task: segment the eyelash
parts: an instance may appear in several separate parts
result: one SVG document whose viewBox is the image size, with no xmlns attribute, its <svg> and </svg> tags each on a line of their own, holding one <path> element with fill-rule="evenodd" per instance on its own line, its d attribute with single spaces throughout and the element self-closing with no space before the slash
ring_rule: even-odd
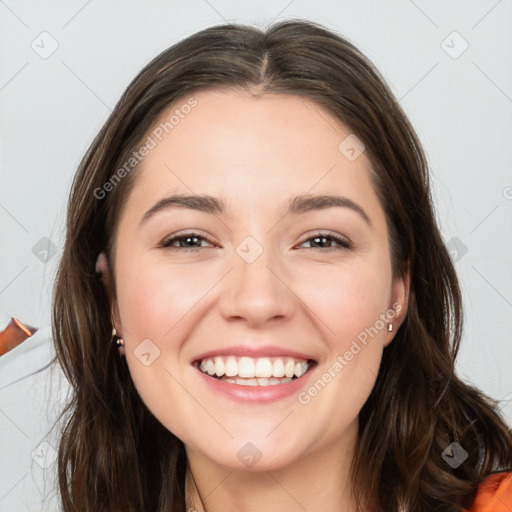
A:
<svg viewBox="0 0 512 512">
<path fill-rule="evenodd" d="M 320 250 L 325 251 L 331 251 L 351 249 L 353 245 L 347 240 L 329 233 L 318 232 L 313 235 L 299 244 L 301 245 L 317 238 L 324 238 L 336 242 L 340 247 L 328 247 L 324 248 L 314 247 L 309 247 L 303 248 L 309 251 L 316 251 Z M 196 252 L 201 249 L 206 247 L 176 247 L 172 245 L 175 241 L 184 240 L 190 238 L 196 238 L 202 241 L 204 240 L 211 243 L 207 238 L 197 233 L 191 232 L 186 232 L 188 233 L 179 234 L 165 241 L 161 245 L 161 247 L 166 248 L 183 250 L 189 252 Z"/>
</svg>

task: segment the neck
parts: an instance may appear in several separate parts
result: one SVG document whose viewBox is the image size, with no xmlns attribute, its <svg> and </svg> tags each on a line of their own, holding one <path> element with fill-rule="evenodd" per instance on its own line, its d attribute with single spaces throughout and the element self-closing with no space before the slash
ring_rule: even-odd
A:
<svg viewBox="0 0 512 512">
<path fill-rule="evenodd" d="M 320 449 L 310 453 L 286 467 L 264 471 L 239 471 L 221 467 L 202 455 L 187 447 L 188 466 L 187 471 L 187 510 L 191 509 L 198 512 L 223 512 L 227 510 L 236 510 L 240 512 L 275 512 L 285 510 L 292 512 L 303 512 L 307 510 L 338 512 L 356 512 L 356 507 L 352 492 L 349 471 L 357 438 L 357 422 L 348 427 L 343 438 Z"/>
</svg>

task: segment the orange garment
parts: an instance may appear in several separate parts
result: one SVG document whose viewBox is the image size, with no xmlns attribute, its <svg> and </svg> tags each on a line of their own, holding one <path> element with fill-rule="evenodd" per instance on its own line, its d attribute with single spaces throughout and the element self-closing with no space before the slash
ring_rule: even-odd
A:
<svg viewBox="0 0 512 512">
<path fill-rule="evenodd" d="M 10 322 L 4 330 L 0 331 L 0 356 L 1 356 L 13 349 L 34 333 L 16 318 L 12 317 Z"/>
<path fill-rule="evenodd" d="M 500 472 L 488 476 L 480 485 L 474 501 L 470 509 L 463 509 L 463 512 L 512 512 L 512 472 Z"/>
</svg>

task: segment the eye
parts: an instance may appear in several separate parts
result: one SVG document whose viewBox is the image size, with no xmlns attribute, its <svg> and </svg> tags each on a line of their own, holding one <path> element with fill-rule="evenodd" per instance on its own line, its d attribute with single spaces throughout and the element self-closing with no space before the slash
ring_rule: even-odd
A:
<svg viewBox="0 0 512 512">
<path fill-rule="evenodd" d="M 351 243 L 347 240 L 338 236 L 328 233 L 324 233 L 318 232 L 314 236 L 309 238 L 300 244 L 301 245 L 308 243 L 312 246 L 310 247 L 305 247 L 305 249 L 312 250 L 328 250 L 326 251 L 335 250 L 342 250 L 349 249 L 352 247 Z"/>
<path fill-rule="evenodd" d="M 173 249 L 183 249 L 186 251 L 196 251 L 202 248 L 214 246 L 207 238 L 197 233 L 190 232 L 176 235 L 162 242 L 161 247 Z M 347 240 L 338 236 L 328 233 L 318 233 L 299 244 L 302 245 L 309 243 L 312 247 L 303 247 L 309 250 L 338 250 L 349 249 L 352 247 L 351 243 Z M 204 241 L 208 245 L 202 245 Z"/>
<path fill-rule="evenodd" d="M 162 242 L 161 247 L 169 248 L 174 249 L 182 249 L 192 251 L 198 251 L 196 250 L 206 247 L 200 244 L 203 242 L 205 242 L 211 246 L 214 245 L 209 242 L 207 238 L 197 233 L 191 232 L 179 234 Z"/>
</svg>

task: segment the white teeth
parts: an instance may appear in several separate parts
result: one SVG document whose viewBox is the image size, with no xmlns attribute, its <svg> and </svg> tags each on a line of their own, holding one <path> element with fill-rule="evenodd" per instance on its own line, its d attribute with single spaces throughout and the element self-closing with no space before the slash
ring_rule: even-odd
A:
<svg viewBox="0 0 512 512">
<path fill-rule="evenodd" d="M 252 359 L 248 357 L 241 357 L 238 364 L 238 373 L 239 377 L 247 378 L 251 378 L 255 377 L 255 367 L 254 363 Z"/>
<path fill-rule="evenodd" d="M 251 379 L 237 379 L 236 383 L 238 384 L 250 386 L 257 386 L 258 384 L 257 379 L 253 378 Z"/>
<path fill-rule="evenodd" d="M 229 378 L 225 379 L 220 379 L 228 383 L 249 386 L 264 386 L 262 387 L 268 386 L 287 383 L 293 380 L 290 378 L 275 379 L 261 378 L 254 378 L 250 379 L 244 378 Z"/>
<path fill-rule="evenodd" d="M 229 356 L 226 361 L 225 368 L 225 372 L 226 376 L 231 377 L 238 375 L 238 363 L 235 357 L 233 356 Z M 200 367 L 202 370 L 202 365 L 204 361 L 203 360 Z"/>
<path fill-rule="evenodd" d="M 285 373 L 284 363 L 283 363 L 282 359 L 278 358 L 274 361 L 273 367 L 273 371 L 272 375 L 275 377 L 284 377 Z"/>
<path fill-rule="evenodd" d="M 255 375 L 258 377 L 267 377 L 267 378 L 272 376 L 273 368 L 273 366 L 269 358 L 259 358 L 257 361 L 255 371 Z"/>
<path fill-rule="evenodd" d="M 224 362 L 221 357 L 216 357 L 215 360 L 215 370 L 216 375 L 220 377 L 220 376 L 224 375 L 225 371 L 225 366 Z"/>
<path fill-rule="evenodd" d="M 208 374 L 210 375 L 214 375 L 215 373 L 215 364 L 213 360 L 209 359 L 207 360 L 206 369 Z"/>
<path fill-rule="evenodd" d="M 294 374 L 295 367 L 295 363 L 293 359 L 288 359 L 285 365 L 285 376 L 289 378 L 292 378 Z"/>
<path fill-rule="evenodd" d="M 294 371 L 295 376 L 299 377 L 303 375 L 307 370 L 307 363 L 305 362 L 298 362 L 295 364 Z"/>
<path fill-rule="evenodd" d="M 202 372 L 211 376 L 215 376 L 226 382 L 247 385 L 258 385 L 262 386 L 273 385 L 289 382 L 294 378 L 299 378 L 307 372 L 309 365 L 307 361 L 288 357 L 263 357 L 259 358 L 226 356 L 217 356 L 203 359 L 198 366 Z"/>
</svg>

